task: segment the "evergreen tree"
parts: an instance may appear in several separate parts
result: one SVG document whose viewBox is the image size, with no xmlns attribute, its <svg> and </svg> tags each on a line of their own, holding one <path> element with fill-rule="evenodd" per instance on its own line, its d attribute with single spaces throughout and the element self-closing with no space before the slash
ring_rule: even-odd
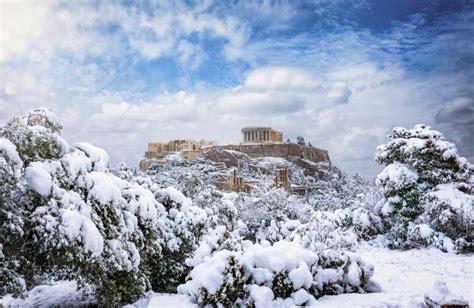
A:
<svg viewBox="0 0 474 308">
<path fill-rule="evenodd" d="M 455 145 L 447 141 L 441 133 L 423 125 L 416 125 L 412 130 L 399 127 L 394 128 L 388 143 L 378 147 L 375 160 L 386 167 L 377 177 L 376 183 L 383 193 L 384 197 L 378 206 L 378 210 L 386 217 L 391 228 L 391 238 L 394 246 L 410 246 L 409 231 L 413 230 L 420 231 L 412 225 L 426 223 L 436 231 L 448 232 L 447 222 L 454 223 L 450 228 L 449 235 L 456 238 L 473 236 L 468 231 L 473 222 L 473 199 L 472 195 L 473 167 L 465 158 L 459 156 Z"/>
<path fill-rule="evenodd" d="M 300 134 L 298 137 L 297 135 L 297 144 L 302 145 L 302 146 L 306 145 L 306 143 L 304 139 L 304 136 L 303 138 Z"/>
</svg>

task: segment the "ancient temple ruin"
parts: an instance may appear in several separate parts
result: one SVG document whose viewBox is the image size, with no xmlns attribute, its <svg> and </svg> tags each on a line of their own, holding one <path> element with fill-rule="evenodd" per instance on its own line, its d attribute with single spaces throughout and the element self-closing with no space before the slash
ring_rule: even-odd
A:
<svg viewBox="0 0 474 308">
<path fill-rule="evenodd" d="M 288 142 L 283 142 L 283 133 L 272 128 L 263 127 L 246 127 L 241 130 L 242 136 L 242 142 L 237 144 L 217 145 L 216 141 L 180 139 L 161 143 L 149 143 L 144 159 L 140 161 L 140 170 L 145 170 L 154 165 L 163 165 L 168 163 L 170 159 L 164 159 L 171 154 L 176 154 L 185 160 L 194 160 L 202 157 L 217 162 L 222 162 L 229 166 L 238 167 L 236 162 L 232 164 L 234 152 L 239 152 L 252 158 L 267 157 L 281 157 L 302 167 L 308 172 L 312 174 L 317 174 L 321 177 L 329 170 L 331 170 L 332 166 L 327 150 L 320 149 L 313 146 L 309 146 Z"/>
<path fill-rule="evenodd" d="M 283 142 L 283 133 L 275 130 L 270 127 L 246 127 L 241 130 L 242 136 L 242 143 L 274 143 Z"/>
</svg>

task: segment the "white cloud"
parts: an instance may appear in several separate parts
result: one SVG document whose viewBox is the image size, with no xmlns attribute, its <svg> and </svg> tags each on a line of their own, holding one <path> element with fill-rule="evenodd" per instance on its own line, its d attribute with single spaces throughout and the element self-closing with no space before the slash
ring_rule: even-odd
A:
<svg viewBox="0 0 474 308">
<path fill-rule="evenodd" d="M 221 94 L 217 100 L 217 105 L 220 111 L 227 113 L 232 113 L 244 115 L 259 115 L 263 114 L 268 115 L 289 114 L 304 111 L 310 101 L 314 91 L 321 92 L 321 79 L 309 72 L 298 68 L 280 66 L 282 67 L 265 67 L 256 69 L 251 71 L 244 80 L 243 84 Z"/>
<path fill-rule="evenodd" d="M 97 4 L 85 3 L 26 2 L 0 1 L 0 121 L 4 122 L 12 115 L 41 105 L 53 109 L 65 123 L 64 135 L 72 141 L 90 141 L 107 149 L 114 160 L 125 160 L 135 166 L 148 142 L 181 137 L 217 139 L 222 142 L 236 142 L 240 139 L 239 128 L 245 125 L 268 125 L 284 131 L 286 139 L 302 134 L 316 146 L 328 149 L 335 163 L 348 171 L 362 170 L 371 174 L 377 167 L 371 160 L 377 142 L 383 142 L 385 132 L 395 125 L 410 126 L 420 122 L 431 124 L 436 120 L 441 126 L 453 122 L 467 132 L 472 125 L 466 112 L 473 102 L 462 99 L 451 101 L 457 96 L 469 96 L 469 90 L 459 91 L 468 79 L 465 74 L 425 75 L 417 77 L 404 70 L 402 62 L 391 54 L 377 51 L 381 46 L 396 49 L 403 45 L 408 29 L 382 39 L 369 31 L 353 31 L 342 28 L 315 38 L 313 33 L 301 33 L 287 37 L 273 36 L 279 31 L 284 31 L 298 13 L 293 5 L 286 3 L 231 3 L 204 1 L 192 7 L 185 2 L 159 2 L 157 9 L 147 10 L 143 7 L 128 7 L 118 3 L 101 2 Z M 144 67 L 163 56 L 177 62 L 179 72 L 149 72 L 133 71 L 137 62 Z M 214 77 L 202 80 L 208 68 L 202 65 L 218 57 L 225 80 L 215 89 Z M 163 84 L 167 76 L 176 74 L 176 82 L 170 88 Z M 253 23 L 268 34 L 252 32 Z M 209 49 L 203 43 L 203 39 L 213 41 Z M 472 137 L 466 133 L 465 143 L 472 143 Z"/>
<path fill-rule="evenodd" d="M 239 57 L 240 51 L 247 43 L 248 31 L 247 26 L 231 16 L 219 17 L 213 14 L 203 12 L 200 6 L 193 8 L 177 1 L 169 7 L 158 7 L 152 11 L 128 8 L 118 3 L 100 3 L 96 5 L 85 3 L 26 2 L 2 1 L 0 5 L 0 62 L 20 57 L 29 58 L 33 61 L 39 61 L 53 57 L 59 52 L 67 52 L 81 59 L 88 55 L 97 56 L 106 54 L 107 57 L 121 56 L 130 51 L 148 59 L 154 59 L 166 56 L 172 56 L 177 48 L 184 65 L 192 58 L 191 51 L 200 50 L 199 46 L 184 39 L 194 34 L 225 40 L 227 44 L 223 54 L 235 60 Z M 201 64 L 200 55 L 191 62 L 191 67 Z"/>
<path fill-rule="evenodd" d="M 267 67 L 254 70 L 249 74 L 244 83 L 244 87 L 251 90 L 266 90 L 271 89 L 283 91 L 310 91 L 319 88 L 321 84 L 321 80 L 312 74 L 302 69 L 291 67 Z"/>
<path fill-rule="evenodd" d="M 218 101 L 218 105 L 220 110 L 227 113 L 234 113 L 246 115 L 259 114 L 267 114 L 284 113 L 286 114 L 296 112 L 304 108 L 304 100 L 296 95 L 286 94 L 274 91 L 268 91 L 259 93 L 253 92 L 239 91 L 239 92 L 221 97 Z"/>
<path fill-rule="evenodd" d="M 334 109 L 325 109 L 321 111 L 315 116 L 314 122 L 316 126 L 323 128 L 326 127 L 331 124 L 334 124 L 334 121 L 338 120 L 338 114 L 336 110 Z"/>
<path fill-rule="evenodd" d="M 335 81 L 329 86 L 327 90 L 327 94 L 326 94 L 328 99 L 333 101 L 336 103 L 344 103 L 348 102 L 348 100 L 352 92 L 349 89 L 347 83 L 342 81 Z"/>
<path fill-rule="evenodd" d="M 338 160 L 350 161 L 363 160 L 367 160 L 373 158 L 376 146 L 382 143 L 388 133 L 388 129 L 383 127 L 378 126 L 363 128 L 359 126 L 352 127 L 341 136 L 336 137 L 331 140 L 332 155 Z"/>
</svg>

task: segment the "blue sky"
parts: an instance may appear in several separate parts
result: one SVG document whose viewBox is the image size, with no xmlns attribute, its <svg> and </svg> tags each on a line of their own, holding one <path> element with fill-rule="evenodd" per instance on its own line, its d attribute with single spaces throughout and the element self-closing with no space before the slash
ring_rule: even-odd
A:
<svg viewBox="0 0 474 308">
<path fill-rule="evenodd" d="M 412 126 L 418 123 L 429 124 L 457 143 L 461 154 L 472 158 L 474 154 L 474 90 L 472 85 L 474 81 L 474 6 L 472 2 L 451 0 L 439 1 L 316 1 L 214 1 L 130 2 L 22 2 L 2 1 L 0 7 L 0 123 L 31 108 L 45 106 L 55 111 L 65 124 L 64 135 L 69 141 L 88 141 L 106 149 L 114 162 L 124 161 L 135 167 L 149 142 L 185 137 L 214 139 L 222 143 L 239 142 L 241 127 L 247 125 L 270 125 L 283 131 L 286 137 L 293 139 L 300 133 L 318 147 L 328 149 L 334 162 L 345 171 L 375 174 L 380 168 L 372 160 L 376 145 L 384 142 L 393 126 Z"/>
</svg>

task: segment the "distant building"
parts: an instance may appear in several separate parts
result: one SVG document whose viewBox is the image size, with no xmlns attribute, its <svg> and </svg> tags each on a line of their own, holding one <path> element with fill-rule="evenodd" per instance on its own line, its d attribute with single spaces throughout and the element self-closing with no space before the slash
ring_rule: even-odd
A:
<svg viewBox="0 0 474 308">
<path fill-rule="evenodd" d="M 198 159 L 200 156 L 202 148 L 214 146 L 217 144 L 215 141 L 203 140 L 198 140 L 180 139 L 178 140 L 172 140 L 168 142 L 162 143 L 149 143 L 147 151 L 145 153 L 145 159 L 140 162 L 140 170 L 146 170 L 152 163 L 159 164 L 163 164 L 166 162 L 162 159 L 171 154 L 179 154 L 183 159 L 187 160 L 191 160 Z"/>
<path fill-rule="evenodd" d="M 242 134 L 242 143 L 279 143 L 283 142 L 283 133 L 275 130 L 270 127 L 246 127 L 241 130 Z"/>
</svg>

